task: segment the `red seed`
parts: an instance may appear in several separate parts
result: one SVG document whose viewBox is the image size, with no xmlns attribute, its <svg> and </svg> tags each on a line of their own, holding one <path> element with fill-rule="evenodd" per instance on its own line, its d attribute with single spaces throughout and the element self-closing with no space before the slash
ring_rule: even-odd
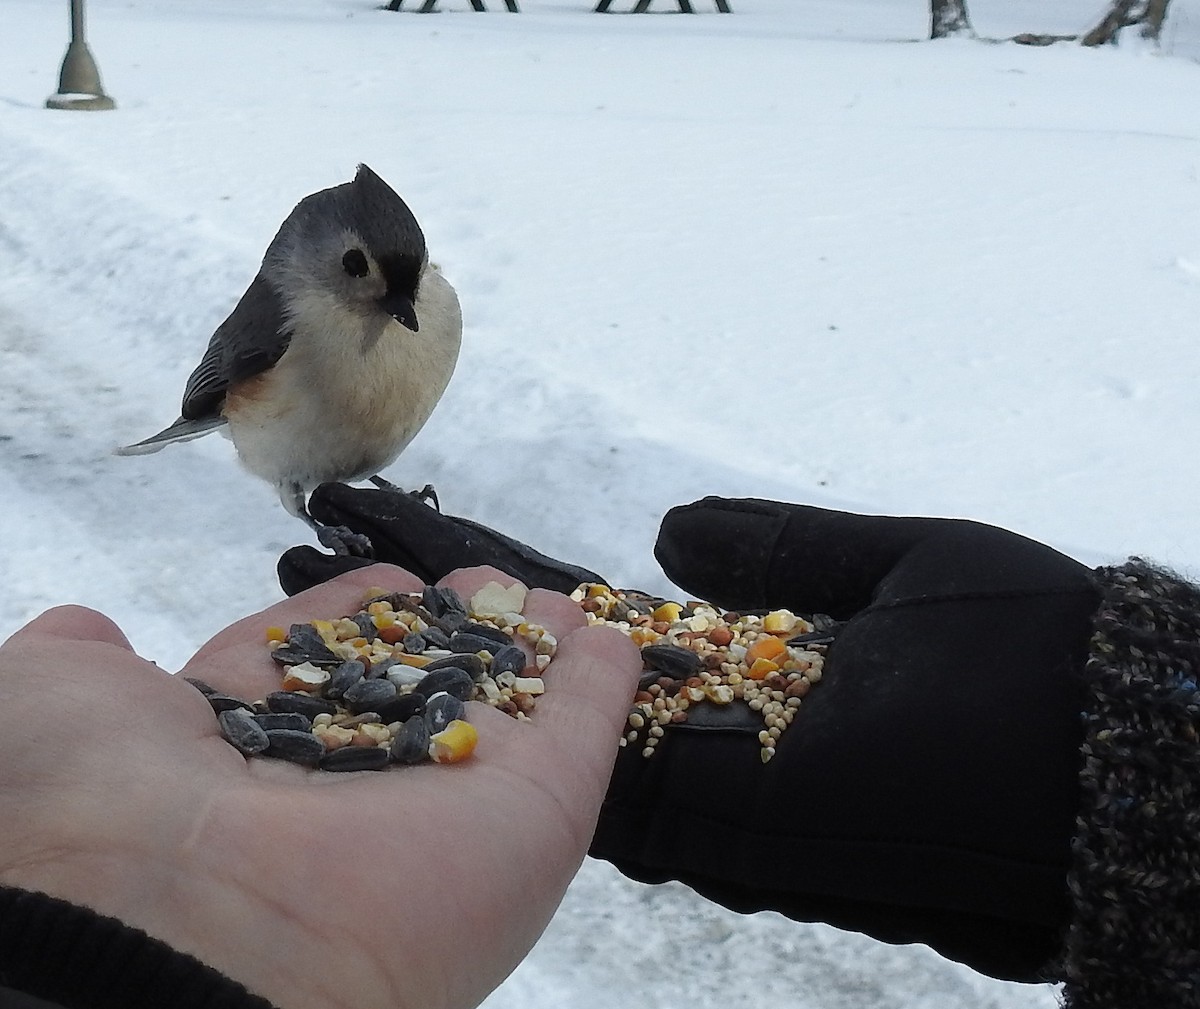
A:
<svg viewBox="0 0 1200 1009">
<path fill-rule="evenodd" d="M 733 633 L 726 627 L 717 627 L 710 630 L 707 634 L 708 640 L 713 644 L 719 647 L 723 647 L 729 645 L 733 639 Z"/>
</svg>

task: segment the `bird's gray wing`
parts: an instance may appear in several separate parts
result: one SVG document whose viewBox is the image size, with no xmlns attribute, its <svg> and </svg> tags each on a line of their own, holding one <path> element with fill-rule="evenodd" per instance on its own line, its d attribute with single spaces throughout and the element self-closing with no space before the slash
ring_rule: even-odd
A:
<svg viewBox="0 0 1200 1009">
<path fill-rule="evenodd" d="M 280 296 L 259 273 L 229 316 L 216 330 L 201 361 L 189 378 L 184 393 L 181 413 L 184 420 L 199 420 L 219 417 L 226 393 L 231 384 L 250 378 L 269 369 L 280 359 L 290 343 L 291 335 Z"/>
</svg>

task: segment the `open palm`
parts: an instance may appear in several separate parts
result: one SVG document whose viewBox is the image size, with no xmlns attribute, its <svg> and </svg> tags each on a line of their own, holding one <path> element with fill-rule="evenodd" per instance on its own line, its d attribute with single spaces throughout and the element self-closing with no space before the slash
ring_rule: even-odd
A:
<svg viewBox="0 0 1200 1009">
<path fill-rule="evenodd" d="M 194 688 L 135 655 L 116 626 L 96 612 L 68 606 L 49 611 L 0 647 L 0 793 L 11 829 L 0 847 L 0 884 L 47 892 L 120 919 L 215 967 L 281 1007 L 455 1007 L 476 1005 L 514 968 L 542 932 L 587 849 L 639 665 L 635 646 L 614 631 L 586 628 L 579 608 L 562 596 L 534 590 L 524 610 L 561 642 L 532 722 L 519 722 L 481 704 L 468 707 L 481 739 L 473 759 L 459 765 L 431 765 L 336 775 L 271 760 L 247 760 L 220 738 L 210 706 Z M 264 627 L 354 612 L 369 585 L 410 592 L 420 584 L 400 569 L 377 566 L 343 576 L 230 626 L 202 648 L 183 671 L 239 696 L 259 697 L 278 686 L 279 675 L 263 644 Z M 467 596 L 488 580 L 512 581 L 489 568 L 454 573 L 445 582 Z"/>
</svg>

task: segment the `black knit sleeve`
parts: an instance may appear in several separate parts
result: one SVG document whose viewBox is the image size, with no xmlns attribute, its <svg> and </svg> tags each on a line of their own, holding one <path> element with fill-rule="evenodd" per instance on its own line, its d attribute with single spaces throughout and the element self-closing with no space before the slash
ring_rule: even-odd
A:
<svg viewBox="0 0 1200 1009">
<path fill-rule="evenodd" d="M 1179 1009 L 1200 1005 L 1200 766 L 1200 588 L 1137 559 L 1124 565 L 1095 572 L 1104 598 L 1096 617 L 1085 675 L 1088 695 L 1081 775 L 1081 807 L 1068 882 L 1074 910 L 1057 976 L 1065 982 L 1065 1009 Z"/>
<path fill-rule="evenodd" d="M 144 932 L 93 911 L 41 893 L 0 886 L 0 1009 L 48 1006 L 73 1009 L 272 1009 L 272 1005 L 193 957 L 176 951 Z"/>
</svg>

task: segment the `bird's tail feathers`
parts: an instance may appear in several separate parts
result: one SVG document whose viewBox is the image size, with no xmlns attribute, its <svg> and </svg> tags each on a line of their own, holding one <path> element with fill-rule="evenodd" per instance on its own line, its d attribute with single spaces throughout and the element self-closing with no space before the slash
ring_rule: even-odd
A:
<svg viewBox="0 0 1200 1009">
<path fill-rule="evenodd" d="M 225 418 L 220 416 L 195 419 L 181 418 L 162 431 L 136 443 L 115 449 L 114 454 L 122 456 L 142 455 L 157 452 L 167 444 L 195 439 L 209 433 L 226 423 Z"/>
</svg>

